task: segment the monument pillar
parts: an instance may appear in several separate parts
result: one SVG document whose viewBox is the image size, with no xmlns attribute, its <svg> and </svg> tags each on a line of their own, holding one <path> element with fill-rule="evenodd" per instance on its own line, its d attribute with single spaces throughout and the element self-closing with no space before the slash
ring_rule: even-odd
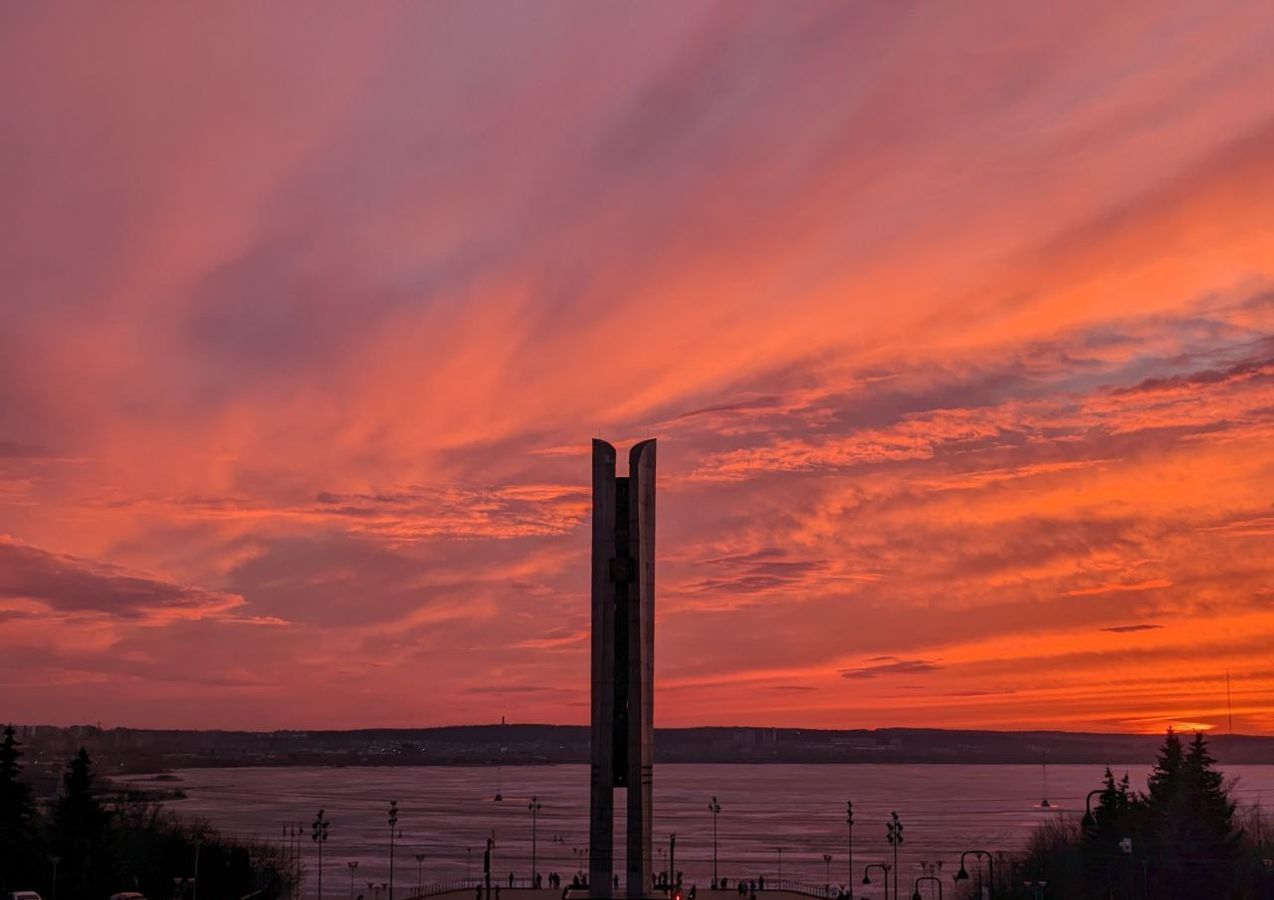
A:
<svg viewBox="0 0 1274 900">
<path fill-rule="evenodd" d="M 627 790 L 625 884 L 627 898 L 648 897 L 652 887 L 652 791 L 655 532 L 655 440 L 642 441 L 630 448 L 628 477 L 616 477 L 616 449 L 605 441 L 593 440 L 592 601 L 591 689 L 592 695 L 589 882 L 591 898 L 611 898 L 614 869 L 614 790 L 620 788 Z"/>
</svg>

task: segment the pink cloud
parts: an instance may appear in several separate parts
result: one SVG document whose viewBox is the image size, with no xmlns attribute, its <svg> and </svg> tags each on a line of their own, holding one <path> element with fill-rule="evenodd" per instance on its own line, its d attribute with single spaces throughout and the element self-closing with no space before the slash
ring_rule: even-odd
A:
<svg viewBox="0 0 1274 900">
<path fill-rule="evenodd" d="M 514 706 L 522 719 L 582 721 L 587 688 L 587 438 L 660 438 L 660 723 L 941 724 L 1118 728 L 1207 704 L 1201 665 L 1240 626 L 1254 644 L 1235 649 L 1253 727 L 1274 728 L 1258 699 L 1274 685 L 1256 644 L 1269 639 L 1270 444 L 1274 436 L 1274 231 L 1270 224 L 1274 20 L 1259 2 L 1180 14 L 1151 3 L 1060 8 L 1006 3 L 979 12 L 815 3 L 797 10 L 690 3 L 630 13 L 552 4 L 525 9 L 381 7 L 353 21 L 283 9 L 5 10 L 0 31 L 0 231 L 0 530 L 5 654 L 23 664 L 20 718 L 272 727 L 494 720 Z M 843 671 L 894 665 L 900 678 L 844 679 Z"/>
</svg>

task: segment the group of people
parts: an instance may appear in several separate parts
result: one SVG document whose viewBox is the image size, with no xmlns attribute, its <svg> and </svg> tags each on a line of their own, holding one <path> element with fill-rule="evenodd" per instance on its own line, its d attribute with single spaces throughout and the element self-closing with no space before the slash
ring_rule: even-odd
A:
<svg viewBox="0 0 1274 900">
<path fill-rule="evenodd" d="M 652 876 L 653 888 L 658 891 L 666 891 L 671 895 L 675 893 L 680 898 L 679 892 L 682 882 L 682 873 L 678 871 L 675 883 L 670 882 L 668 873 L 664 871 Z M 535 889 L 542 889 L 546 886 L 552 890 L 563 889 L 563 878 L 558 872 L 549 872 L 546 877 L 543 873 L 534 873 L 529 886 Z M 764 891 L 765 878 L 761 877 L 754 881 L 739 880 L 736 885 L 739 896 L 756 900 L 756 894 L 758 890 Z M 582 873 L 576 873 L 563 891 L 563 898 L 573 889 L 588 889 L 588 877 Z M 475 900 L 499 900 L 501 885 L 496 883 L 493 887 L 494 898 L 484 898 L 484 887 L 480 885 L 476 888 Z M 726 877 L 712 883 L 712 890 L 728 890 L 729 882 Z M 697 900 L 697 886 L 692 884 L 684 896 L 686 900 Z M 514 872 L 509 872 L 507 886 L 511 889 L 517 887 L 517 880 Z M 618 891 L 620 880 L 617 873 L 613 877 L 613 888 Z"/>
<path fill-rule="evenodd" d="M 562 876 L 556 872 L 550 872 L 547 876 L 547 886 L 551 889 L 557 889 L 562 887 Z M 535 873 L 532 878 L 530 888 L 541 889 L 545 888 L 546 876 L 542 873 Z M 578 873 L 573 877 L 570 887 L 579 888 L 587 886 L 587 880 Z M 508 888 L 515 888 L 516 876 L 511 871 L 508 876 Z"/>
</svg>

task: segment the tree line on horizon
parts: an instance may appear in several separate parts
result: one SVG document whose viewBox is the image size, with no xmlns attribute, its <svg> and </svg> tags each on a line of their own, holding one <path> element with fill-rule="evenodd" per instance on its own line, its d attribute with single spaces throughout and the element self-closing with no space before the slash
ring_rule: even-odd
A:
<svg viewBox="0 0 1274 900">
<path fill-rule="evenodd" d="M 102 797 L 88 752 L 82 748 L 68 761 L 57 797 L 45 809 L 36 803 L 30 783 L 23 778 L 22 751 L 12 726 L 7 726 L 0 746 L 0 898 L 14 891 L 31 890 L 63 900 L 104 900 L 113 893 L 135 891 L 152 898 L 191 897 L 197 855 L 200 896 L 208 898 L 253 896 L 264 900 L 279 897 L 286 876 L 278 862 L 278 848 L 267 844 L 249 845 L 225 839 L 206 822 L 187 822 L 167 812 L 141 792 L 127 792 L 108 803 Z"/>
</svg>

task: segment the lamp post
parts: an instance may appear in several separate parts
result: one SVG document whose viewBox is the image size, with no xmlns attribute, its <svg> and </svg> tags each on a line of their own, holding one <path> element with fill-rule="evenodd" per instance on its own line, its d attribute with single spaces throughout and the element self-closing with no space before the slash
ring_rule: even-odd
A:
<svg viewBox="0 0 1274 900">
<path fill-rule="evenodd" d="M 354 896 L 354 884 L 355 872 L 359 865 L 359 862 L 355 860 L 347 861 L 347 863 L 349 869 L 350 879 L 350 886 L 349 890 L 350 896 L 350 900 L 353 900 Z"/>
<path fill-rule="evenodd" d="M 669 843 L 669 881 L 671 886 L 671 890 L 675 891 L 677 884 L 677 877 L 675 865 L 676 832 L 670 834 Z"/>
<path fill-rule="evenodd" d="M 1087 831 L 1091 829 L 1095 826 L 1095 818 L 1091 810 L 1091 800 L 1093 796 L 1104 793 L 1104 788 L 1089 791 L 1085 799 L 1085 806 L 1086 810 L 1081 823 L 1083 830 Z"/>
<path fill-rule="evenodd" d="M 853 859 L 853 806 L 852 801 L 846 801 L 846 821 L 848 832 L 848 865 L 849 875 L 848 888 L 852 896 L 852 889 L 854 868 Z"/>
<path fill-rule="evenodd" d="M 861 883 L 869 886 L 872 882 L 869 876 L 872 869 L 877 868 L 882 870 L 883 876 L 884 898 L 888 900 L 889 894 L 889 874 L 891 867 L 889 864 L 868 864 L 864 869 L 864 874 Z"/>
<path fill-rule="evenodd" d="M 532 817 L 532 838 L 531 883 L 534 888 L 537 870 L 537 825 L 538 811 L 543 807 L 537 797 L 533 795 L 528 807 Z"/>
<path fill-rule="evenodd" d="M 394 874 L 394 859 L 395 833 L 398 820 L 398 800 L 389 801 L 388 818 L 390 834 L 389 877 L 388 888 L 388 900 L 393 900 Z"/>
<path fill-rule="evenodd" d="M 953 880 L 957 882 L 970 879 L 970 877 L 965 865 L 965 858 L 971 855 L 980 861 L 984 856 L 987 862 L 989 887 L 988 898 L 993 897 L 995 888 L 993 858 L 991 852 L 983 850 L 969 850 L 961 853 L 959 870 Z M 979 869 L 979 898 L 981 898 L 981 877 Z"/>
<path fill-rule="evenodd" d="M 776 848 L 777 852 L 777 879 L 780 883 L 782 879 L 782 857 L 783 849 L 781 846 Z"/>
<path fill-rule="evenodd" d="M 322 861 L 323 845 L 328 838 L 328 833 L 330 822 L 326 817 L 324 810 L 320 809 L 312 824 L 312 839 L 318 846 L 318 861 L 317 894 L 318 900 L 322 900 L 322 883 L 323 865 Z"/>
<path fill-rule="evenodd" d="M 52 900 L 56 900 L 57 888 L 57 869 L 62 857 L 54 855 L 50 857 L 52 865 L 52 879 L 51 894 Z"/>
<path fill-rule="evenodd" d="M 721 811 L 721 806 L 715 794 L 711 799 L 708 805 L 708 811 L 712 814 L 713 828 L 713 855 L 712 886 L 715 890 L 719 884 L 718 875 L 718 817 Z"/>
<path fill-rule="evenodd" d="M 488 837 L 486 841 L 486 848 L 484 854 L 484 873 L 483 877 L 485 886 L 485 890 L 488 900 L 492 897 L 491 886 L 491 876 L 493 861 L 493 854 L 495 843 L 493 837 Z"/>
<path fill-rule="evenodd" d="M 825 889 L 830 889 L 830 863 L 832 859 L 832 855 L 829 853 L 823 853 L 823 859 L 825 863 Z"/>
<path fill-rule="evenodd" d="M 192 888 L 192 900 L 197 900 L 197 896 L 199 875 L 199 865 L 201 842 L 201 838 L 195 839 L 194 864 L 194 868 Z"/>
<path fill-rule="evenodd" d="M 471 860 L 472 846 L 466 846 L 466 880 L 471 880 L 472 878 Z"/>
<path fill-rule="evenodd" d="M 891 819 L 887 826 L 887 840 L 893 849 L 894 861 L 893 867 L 894 877 L 894 895 L 896 900 L 898 893 L 898 854 L 899 846 L 904 842 L 903 833 L 903 826 L 896 811 L 891 813 Z"/>
<path fill-rule="evenodd" d="M 415 854 L 415 858 L 418 864 L 417 879 L 417 897 L 422 893 L 423 885 L 422 875 L 423 863 L 426 855 L 422 852 Z"/>
<path fill-rule="evenodd" d="M 938 885 L 938 900 L 942 900 L 943 892 L 943 887 L 941 879 L 932 875 L 923 875 L 915 878 L 912 900 L 923 900 L 922 896 L 919 891 L 919 884 L 923 881 L 935 883 Z"/>
<path fill-rule="evenodd" d="M 303 848 L 302 837 L 304 833 L 304 828 L 303 823 L 298 823 L 293 829 L 293 840 L 295 847 L 294 861 L 295 869 L 295 884 L 299 892 L 302 876 L 303 857 L 302 848 Z"/>
</svg>

